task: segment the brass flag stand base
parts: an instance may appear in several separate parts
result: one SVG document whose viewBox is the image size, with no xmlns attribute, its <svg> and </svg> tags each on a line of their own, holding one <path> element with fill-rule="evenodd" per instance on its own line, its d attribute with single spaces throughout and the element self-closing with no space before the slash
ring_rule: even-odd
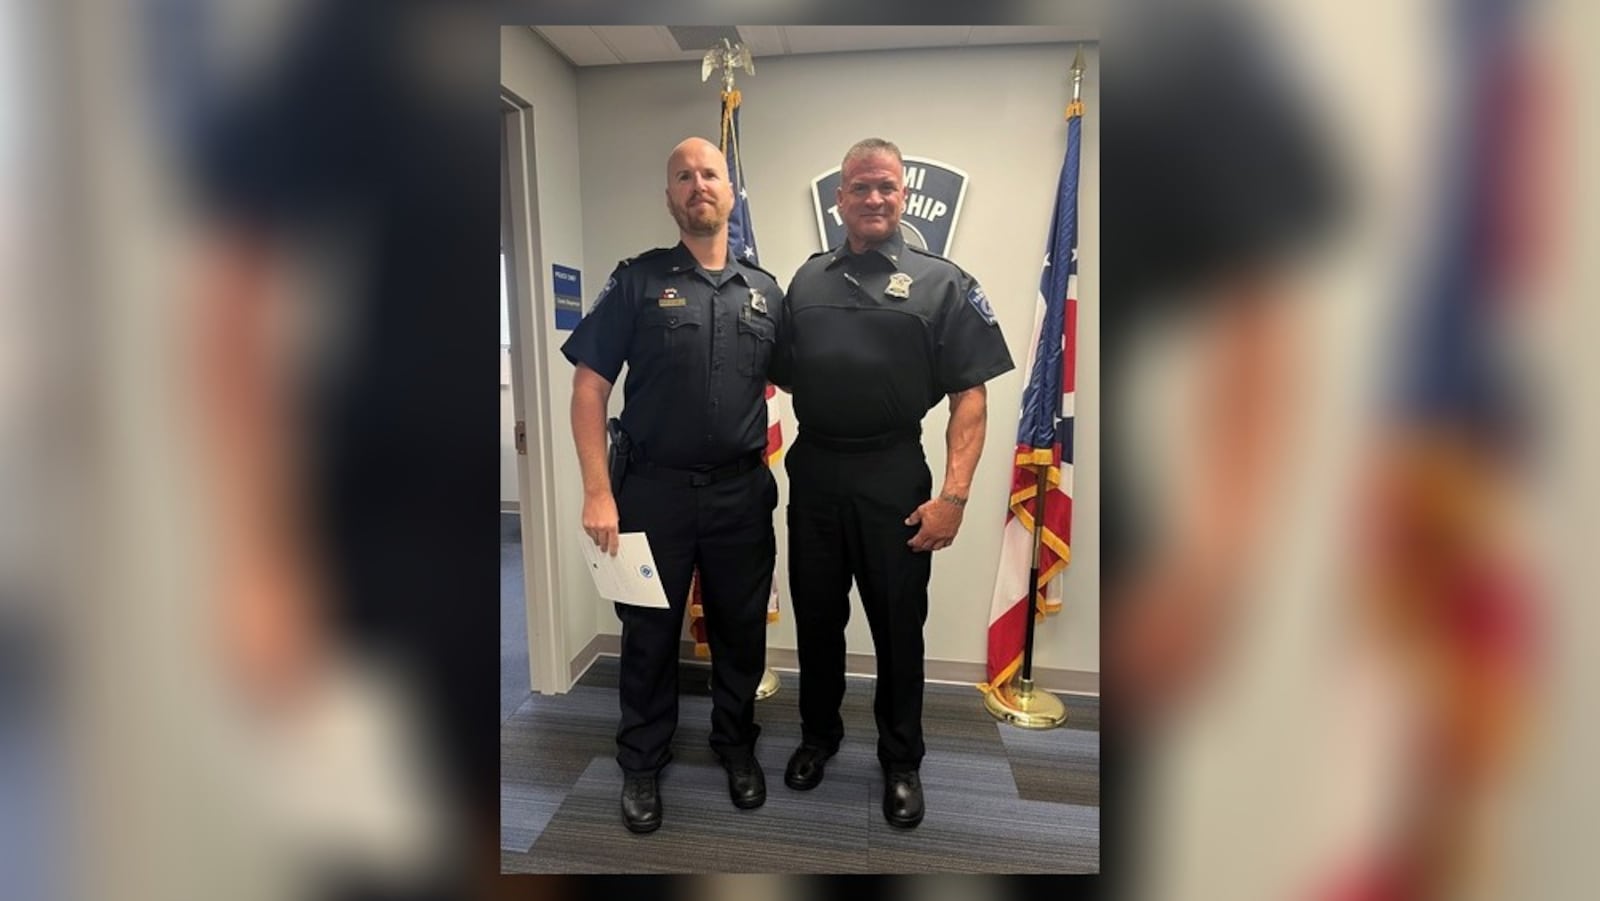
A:
<svg viewBox="0 0 1600 901">
<path fill-rule="evenodd" d="M 778 693 L 780 686 L 779 676 L 769 667 L 765 671 L 762 679 L 758 686 L 755 696 L 756 701 L 768 699 Z M 711 688 L 711 677 L 708 678 L 707 688 Z"/>
<path fill-rule="evenodd" d="M 1034 686 L 1032 672 L 1035 621 L 1039 618 L 1038 608 L 1040 547 L 1045 526 L 1045 498 L 1049 490 L 1047 464 L 1036 464 L 1034 468 L 1035 486 L 1032 551 L 1025 611 L 1025 632 L 1021 668 L 1015 677 L 986 691 L 985 706 L 996 719 L 1022 728 L 1047 729 L 1062 725 L 1066 720 L 1066 711 L 1062 702 L 1050 693 Z"/>
<path fill-rule="evenodd" d="M 985 707 L 996 719 L 1019 727 L 1031 729 L 1048 729 L 1063 725 L 1067 719 L 1066 709 L 1063 703 L 1049 692 L 1035 687 L 1031 680 L 1016 679 L 985 693 Z"/>
<path fill-rule="evenodd" d="M 772 697 L 779 691 L 780 683 L 777 673 L 769 667 L 765 672 L 756 692 L 755 699 L 759 701 Z"/>
</svg>

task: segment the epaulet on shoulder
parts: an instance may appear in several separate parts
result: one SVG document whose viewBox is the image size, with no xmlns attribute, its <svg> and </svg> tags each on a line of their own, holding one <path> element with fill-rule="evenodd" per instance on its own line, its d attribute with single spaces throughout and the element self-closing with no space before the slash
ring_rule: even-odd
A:
<svg viewBox="0 0 1600 901">
<path fill-rule="evenodd" d="M 734 257 L 735 261 L 740 265 L 753 269 L 766 275 L 776 283 L 777 279 L 773 273 L 756 263 L 746 259 Z"/>
<path fill-rule="evenodd" d="M 940 261 L 949 266 L 965 277 L 971 277 L 964 268 L 949 258 L 925 249 L 916 247 L 911 245 L 907 245 L 907 250 L 921 256 Z"/>
<path fill-rule="evenodd" d="M 649 259 L 669 252 L 674 248 L 659 247 L 641 253 L 635 256 L 624 259 L 619 262 L 617 266 L 618 269 L 624 269 L 636 262 Z"/>
</svg>

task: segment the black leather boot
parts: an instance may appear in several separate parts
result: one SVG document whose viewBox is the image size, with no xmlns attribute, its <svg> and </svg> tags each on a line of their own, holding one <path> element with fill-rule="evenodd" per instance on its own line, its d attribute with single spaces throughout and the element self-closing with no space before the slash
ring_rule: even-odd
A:
<svg viewBox="0 0 1600 901">
<path fill-rule="evenodd" d="M 888 824 L 905 829 L 915 828 L 922 820 L 924 815 L 924 800 L 919 776 L 916 771 L 902 771 L 886 774 L 883 802 L 883 812 Z"/>
<path fill-rule="evenodd" d="M 823 779 L 825 762 L 833 756 L 834 752 L 814 745 L 802 744 L 792 755 L 786 767 L 784 781 L 789 788 L 799 791 L 814 789 Z"/>
<path fill-rule="evenodd" d="M 740 809 L 753 809 L 762 806 L 766 799 L 766 789 L 763 770 L 759 762 L 752 756 L 738 760 L 722 762 L 727 773 L 730 797 L 734 806 Z"/>
<path fill-rule="evenodd" d="M 658 786 L 658 775 L 653 773 L 638 774 L 624 773 L 624 785 L 622 795 L 622 810 L 626 827 L 632 832 L 641 834 L 653 832 L 661 826 L 663 812 Z"/>
</svg>

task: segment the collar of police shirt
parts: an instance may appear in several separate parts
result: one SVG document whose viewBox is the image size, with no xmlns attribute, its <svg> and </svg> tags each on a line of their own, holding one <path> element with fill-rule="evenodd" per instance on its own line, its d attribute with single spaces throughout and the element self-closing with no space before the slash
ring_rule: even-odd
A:
<svg viewBox="0 0 1600 901">
<path fill-rule="evenodd" d="M 730 280 L 740 274 L 741 270 L 735 265 L 736 259 L 733 254 L 729 254 L 723 268 L 715 271 L 709 270 L 701 265 L 684 243 L 680 241 L 672 250 L 671 265 L 670 271 L 674 273 L 689 271 L 697 272 L 705 275 L 714 286 L 720 288 Z"/>
<path fill-rule="evenodd" d="M 855 254 L 851 251 L 848 237 L 832 254 L 832 258 L 826 268 L 830 268 L 853 256 L 861 256 L 872 253 L 876 253 L 886 259 L 896 270 L 900 269 L 900 259 L 906 252 L 904 240 L 897 227 L 888 239 L 861 254 Z"/>
</svg>

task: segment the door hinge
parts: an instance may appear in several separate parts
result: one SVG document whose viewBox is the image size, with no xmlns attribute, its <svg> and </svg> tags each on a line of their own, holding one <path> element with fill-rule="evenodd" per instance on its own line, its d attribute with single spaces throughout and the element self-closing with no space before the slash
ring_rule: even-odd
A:
<svg viewBox="0 0 1600 901">
<path fill-rule="evenodd" d="M 525 421 L 520 420 L 515 423 L 515 427 L 514 431 L 516 452 L 520 455 L 527 455 L 526 434 L 526 426 Z"/>
</svg>

